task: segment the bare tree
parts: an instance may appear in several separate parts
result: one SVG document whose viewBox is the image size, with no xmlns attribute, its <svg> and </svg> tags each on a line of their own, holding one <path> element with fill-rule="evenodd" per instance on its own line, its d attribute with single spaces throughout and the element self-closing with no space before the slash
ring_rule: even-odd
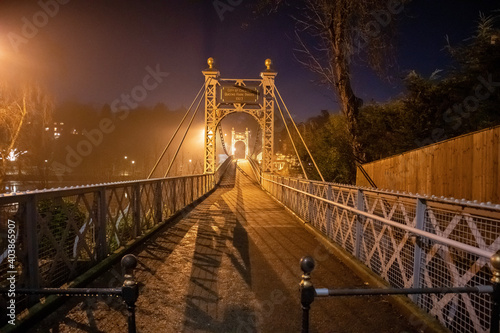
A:
<svg viewBox="0 0 500 333">
<path fill-rule="evenodd" d="M 347 121 L 347 127 L 352 138 L 353 152 L 358 162 L 363 162 L 365 158 L 359 138 L 358 117 L 363 101 L 357 96 L 353 89 L 351 75 L 352 63 L 361 62 L 367 64 L 378 73 L 384 73 L 386 68 L 394 61 L 392 40 L 395 30 L 393 24 L 398 14 L 403 11 L 406 0 L 302 0 L 303 8 L 295 19 L 297 23 L 295 33 L 297 41 L 295 56 L 300 63 L 320 77 L 319 82 L 331 87 L 337 97 Z M 274 9 L 286 1 L 278 0 L 263 0 L 266 5 Z"/>
<path fill-rule="evenodd" d="M 37 85 L 27 85 L 20 87 L 13 87 L 4 83 L 0 85 L 0 157 L 1 161 L 0 168 L 0 184 L 5 179 L 8 163 L 11 158 L 14 151 L 28 148 L 29 147 L 33 149 L 32 156 L 36 156 L 39 152 L 46 144 L 46 136 L 43 132 L 50 122 L 53 109 L 53 105 L 52 101 L 46 92 Z"/>
</svg>

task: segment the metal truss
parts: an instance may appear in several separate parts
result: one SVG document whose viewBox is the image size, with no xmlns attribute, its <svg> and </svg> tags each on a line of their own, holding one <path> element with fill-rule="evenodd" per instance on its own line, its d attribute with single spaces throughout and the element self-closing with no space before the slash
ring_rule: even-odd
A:
<svg viewBox="0 0 500 333">
<path fill-rule="evenodd" d="M 214 173 L 216 166 L 216 134 L 217 127 L 221 120 L 230 114 L 237 112 L 243 112 L 249 114 L 256 119 L 262 132 L 262 170 L 266 172 L 273 172 L 274 142 L 274 93 L 276 72 L 272 71 L 270 67 L 271 63 L 269 59 L 266 62 L 267 69 L 260 73 L 261 79 L 226 79 L 220 78 L 220 74 L 218 70 L 213 67 L 214 62 L 211 57 L 208 62 L 210 67 L 202 72 L 206 79 L 205 92 L 205 152 L 204 173 Z M 248 86 L 257 87 L 262 91 L 262 98 L 258 104 L 236 103 L 222 103 L 221 99 L 218 95 L 220 92 L 221 83 L 228 83 L 232 85 L 244 87 Z"/>
</svg>

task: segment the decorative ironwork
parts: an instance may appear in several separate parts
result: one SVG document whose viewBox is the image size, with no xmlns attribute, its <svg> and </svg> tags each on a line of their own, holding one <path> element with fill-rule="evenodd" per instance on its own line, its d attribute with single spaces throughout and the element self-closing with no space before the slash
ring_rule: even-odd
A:
<svg viewBox="0 0 500 333">
<path fill-rule="evenodd" d="M 0 281 L 0 287 L 5 287 L 7 274 L 17 271 L 16 286 L 24 289 L 57 288 L 72 280 L 111 254 L 141 236 L 214 188 L 232 159 L 228 158 L 213 174 L 207 174 L 191 176 L 105 184 L 48 190 L 31 191 L 23 193 L 0 195 Z M 16 259 L 14 270 L 8 263 L 7 225 L 11 221 L 15 222 L 15 234 Z M 39 300 L 37 296 L 23 297 L 16 297 L 17 318 L 21 312 Z"/>
<path fill-rule="evenodd" d="M 262 166 L 263 171 L 273 172 L 274 138 L 274 83 L 277 73 L 271 70 L 271 62 L 268 58 L 265 63 L 267 68 L 261 74 L 261 79 L 222 79 L 219 72 L 214 66 L 214 62 L 213 58 L 209 58 L 209 68 L 202 72 L 206 78 L 205 93 L 205 160 L 204 173 L 213 173 L 216 160 L 216 138 L 215 134 L 218 125 L 223 118 L 230 114 L 237 112 L 244 112 L 249 114 L 256 119 L 263 133 L 262 138 L 263 159 Z M 229 83 L 244 90 L 258 91 L 262 90 L 262 104 L 252 104 L 235 101 L 232 103 L 217 98 L 217 91 L 221 84 Z"/>
<path fill-rule="evenodd" d="M 262 186 L 301 218 L 319 230 L 326 236 L 349 252 L 396 288 L 432 288 L 488 285 L 490 274 L 489 257 L 500 248 L 500 205 L 485 204 L 391 192 L 323 182 L 309 181 L 266 174 L 262 178 Z M 489 331 L 491 300 L 487 294 L 449 294 L 445 295 L 423 294 L 412 296 L 412 300 L 440 321 L 453 332 L 485 332 Z"/>
</svg>

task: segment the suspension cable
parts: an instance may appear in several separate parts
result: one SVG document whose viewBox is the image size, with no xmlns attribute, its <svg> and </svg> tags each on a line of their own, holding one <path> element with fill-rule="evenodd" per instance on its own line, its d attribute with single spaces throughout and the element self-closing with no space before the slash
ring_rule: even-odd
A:
<svg viewBox="0 0 500 333">
<path fill-rule="evenodd" d="M 164 176 L 164 178 L 166 178 L 178 154 L 186 136 L 195 117 L 199 109 L 202 100 L 205 95 L 205 93 L 203 93 L 200 98 L 197 106 L 195 111 L 192 116 L 189 122 L 185 132 L 173 157 L 166 172 Z"/>
<path fill-rule="evenodd" d="M 212 78 L 208 78 L 203 84 L 195 98 L 186 112 L 171 138 L 168 143 L 165 147 L 157 161 L 146 179 L 150 179 L 153 174 L 158 166 L 172 142 L 179 130 L 187 116 L 190 112 L 195 102 L 198 98 L 199 95 L 204 88 L 207 82 L 207 81 Z"/>
<path fill-rule="evenodd" d="M 291 115 L 279 92 L 276 86 L 275 85 L 275 89 L 278 95 L 294 126 L 299 136 L 309 155 L 315 167 L 323 182 L 325 181 L 315 161 L 306 144 Z M 280 104 L 278 103 L 277 103 L 278 105 Z"/>
<path fill-rule="evenodd" d="M 290 139 L 295 152 L 298 159 L 303 172 L 305 177 L 307 180 L 309 179 L 305 170 L 302 162 L 299 155 L 294 142 L 292 138 L 287 124 L 280 106 L 279 103 L 276 103 L 277 106 L 283 121 L 289 137 Z"/>
</svg>

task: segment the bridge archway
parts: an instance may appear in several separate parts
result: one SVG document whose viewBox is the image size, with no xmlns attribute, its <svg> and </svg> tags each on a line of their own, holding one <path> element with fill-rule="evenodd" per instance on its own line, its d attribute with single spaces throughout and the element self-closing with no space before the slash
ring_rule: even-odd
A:
<svg viewBox="0 0 500 333">
<path fill-rule="evenodd" d="M 266 69 L 260 73 L 260 79 L 226 79 L 220 77 L 220 73 L 214 66 L 214 58 L 209 58 L 207 62 L 210 67 L 202 72 L 205 77 L 205 150 L 204 173 L 215 173 L 216 161 L 216 139 L 217 127 L 222 119 L 233 112 L 244 112 L 253 116 L 259 124 L 262 134 L 262 170 L 266 172 L 273 172 L 274 142 L 274 93 L 276 72 L 271 69 L 271 59 L 266 59 L 265 63 Z"/>
<path fill-rule="evenodd" d="M 245 131 L 246 132 L 236 132 L 233 126 L 232 130 L 231 141 L 231 152 L 233 156 L 235 156 L 236 150 L 236 145 L 239 143 L 243 143 L 245 148 L 244 153 L 246 159 L 249 155 L 249 132 L 247 127 Z"/>
</svg>

